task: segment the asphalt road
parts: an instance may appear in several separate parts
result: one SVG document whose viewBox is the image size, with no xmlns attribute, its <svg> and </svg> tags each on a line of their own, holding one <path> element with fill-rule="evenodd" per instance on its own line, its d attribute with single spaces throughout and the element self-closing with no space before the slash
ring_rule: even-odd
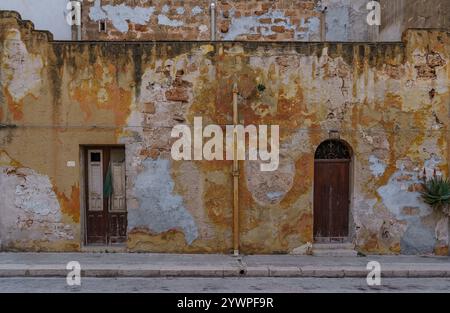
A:
<svg viewBox="0 0 450 313">
<path fill-rule="evenodd" d="M 286 292 L 290 293 L 303 292 L 425 292 L 450 292 L 450 278 L 403 278 L 381 279 L 381 286 L 368 286 L 365 279 L 357 278 L 269 278 L 135 278 L 82 278 L 82 286 L 71 287 L 66 284 L 65 278 L 16 278 L 0 278 L 0 292 L 76 292 L 84 292 L 88 293 L 95 292 L 140 292 L 163 293 L 167 292 L 184 293 L 210 292 L 215 293 L 233 293 Z"/>
</svg>

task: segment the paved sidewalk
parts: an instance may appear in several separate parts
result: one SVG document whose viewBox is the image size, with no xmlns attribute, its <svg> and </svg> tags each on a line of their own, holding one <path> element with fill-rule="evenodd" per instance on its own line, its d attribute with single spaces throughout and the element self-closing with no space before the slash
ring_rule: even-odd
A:
<svg viewBox="0 0 450 313">
<path fill-rule="evenodd" d="M 204 254 L 153 254 L 121 253 L 0 253 L 0 277 L 64 277 L 69 272 L 66 268 L 67 263 L 71 261 L 78 261 L 82 269 L 82 276 L 87 277 L 320 277 L 324 278 L 353 277 L 366 277 L 369 272 L 366 268 L 368 261 L 378 261 L 381 265 L 382 277 L 398 278 L 403 277 L 420 277 L 424 278 L 439 277 L 450 277 L 450 257 L 418 256 L 378 256 L 356 257 L 325 257 L 282 255 L 258 255 L 234 257 L 230 255 Z"/>
</svg>

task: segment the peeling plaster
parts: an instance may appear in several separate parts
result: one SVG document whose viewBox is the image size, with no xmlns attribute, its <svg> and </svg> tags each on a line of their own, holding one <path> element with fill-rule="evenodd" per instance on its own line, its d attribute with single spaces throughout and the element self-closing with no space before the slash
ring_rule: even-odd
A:
<svg viewBox="0 0 450 313">
<path fill-rule="evenodd" d="M 135 183 L 133 192 L 139 203 L 139 208 L 128 212 L 128 226 L 130 230 L 134 228 L 147 228 L 150 232 L 158 234 L 176 229 L 183 231 L 187 243 L 191 245 L 198 236 L 198 228 L 192 216 L 188 211 L 185 206 L 183 198 L 179 195 L 173 193 L 174 183 L 170 175 L 170 161 L 161 159 L 157 160 L 152 160 L 148 159 L 141 162 L 144 169 L 137 177 Z"/>
<path fill-rule="evenodd" d="M 442 175 L 439 165 L 442 163 L 442 158 L 433 152 L 432 151 L 429 158 L 425 160 L 424 164 L 424 168 L 426 173 L 428 177 L 434 174 L 434 173 L 437 175 Z"/>
<path fill-rule="evenodd" d="M 292 158 L 281 156 L 279 167 L 276 171 L 270 172 L 264 172 L 260 171 L 260 161 L 249 161 L 245 162 L 245 169 L 247 186 L 255 201 L 262 205 L 272 205 L 280 203 L 293 186 L 294 178 L 296 169 Z"/>
<path fill-rule="evenodd" d="M 200 25 L 199 27 L 199 31 L 202 33 L 207 32 L 209 29 L 207 25 Z"/>
<path fill-rule="evenodd" d="M 143 25 L 149 22 L 151 17 L 155 10 L 154 7 L 143 8 L 145 7 L 130 7 L 125 4 L 115 5 L 111 5 L 101 6 L 100 0 L 95 0 L 94 6 L 90 8 L 89 17 L 94 21 L 98 21 L 106 19 L 110 20 L 116 29 L 123 33 L 127 32 L 129 28 L 127 20 L 134 23 Z"/>
<path fill-rule="evenodd" d="M 307 19 L 303 18 L 300 21 L 300 27 L 302 28 L 306 28 L 309 30 L 305 31 L 296 31 L 295 34 L 295 38 L 298 39 L 310 41 L 320 40 L 320 34 L 321 22 L 319 18 L 315 17 L 308 17 Z"/>
<path fill-rule="evenodd" d="M 23 178 L 21 183 L 16 186 L 15 195 L 15 203 L 16 207 L 31 213 L 41 215 L 53 215 L 55 220 L 59 220 L 61 217 L 59 204 L 56 195 L 53 190 L 53 187 L 48 177 L 39 175 L 30 170 L 22 170 Z"/>
<path fill-rule="evenodd" d="M 421 173 L 418 169 L 410 170 L 411 166 L 403 161 L 397 161 L 397 170 L 391 177 L 386 185 L 379 188 L 377 193 L 381 196 L 384 205 L 398 221 L 405 221 L 407 224 L 405 232 L 401 235 L 400 244 L 402 254 L 417 254 L 432 253 L 438 240 L 435 234 L 435 228 L 423 222 L 423 218 L 427 218 L 433 214 L 432 208 L 425 204 L 422 200 L 419 193 L 410 189 L 415 185 L 419 185 L 421 181 L 420 178 Z"/>
<path fill-rule="evenodd" d="M 449 236 L 449 231 L 448 219 L 450 218 L 446 217 L 442 217 L 437 223 L 436 225 L 435 232 L 435 237 L 439 240 L 447 244 L 450 237 Z"/>
<path fill-rule="evenodd" d="M 0 204 L 0 234 L 4 245 L 9 245 L 16 241 L 25 240 L 30 242 L 34 240 L 39 241 L 73 240 L 75 237 L 73 226 L 69 224 L 64 223 L 60 205 L 52 184 L 48 176 L 42 175 L 31 169 L 3 166 L 0 169 Z"/>
<path fill-rule="evenodd" d="M 43 67 L 43 62 L 40 56 L 29 53 L 25 44 L 22 40 L 20 32 L 15 29 L 10 29 L 7 34 L 1 57 L 0 83 L 5 86 L 15 102 L 18 102 L 24 98 L 27 94 L 32 93 L 33 95 L 37 95 L 41 84 L 41 71 Z"/>
<path fill-rule="evenodd" d="M 387 166 L 384 161 L 381 160 L 376 157 L 377 156 L 371 155 L 369 158 L 370 169 L 372 173 L 375 177 L 379 177 L 383 175 L 385 171 Z"/>
<path fill-rule="evenodd" d="M 224 40 L 236 40 L 240 35 L 257 34 L 256 28 L 260 28 L 262 36 L 268 36 L 276 33 L 270 29 L 273 26 L 282 26 L 289 30 L 294 30 L 296 39 L 303 39 L 312 41 L 320 39 L 320 20 L 316 17 L 310 17 L 306 19 L 302 18 L 300 25 L 296 25 L 292 24 L 290 17 L 285 16 L 283 11 L 279 10 L 271 10 L 267 13 L 257 16 L 246 16 L 236 17 L 236 13 L 235 9 L 230 10 L 231 23 L 228 32 L 222 36 Z M 282 21 L 269 24 L 265 24 L 260 22 L 261 19 L 281 19 L 286 20 L 286 22 Z M 308 31 L 298 31 L 298 26 L 308 28 Z"/>
<path fill-rule="evenodd" d="M 161 14 L 159 15 L 158 16 L 158 24 L 161 25 L 169 26 L 174 27 L 179 27 L 184 25 L 184 22 L 182 21 L 168 18 L 166 15 Z"/>
<path fill-rule="evenodd" d="M 432 227 L 427 227 L 422 224 L 419 221 L 415 220 L 411 223 L 410 223 L 406 231 L 403 235 L 401 239 L 401 246 L 402 254 L 430 254 L 433 252 L 436 241 Z"/>
<path fill-rule="evenodd" d="M 194 16 L 202 13 L 203 11 L 203 9 L 202 8 L 198 6 L 194 6 L 192 9 L 192 15 L 194 15 Z"/>
<path fill-rule="evenodd" d="M 162 7 L 162 8 L 161 12 L 165 14 L 169 13 L 170 9 L 170 6 L 166 4 Z"/>
<path fill-rule="evenodd" d="M 198 168 L 194 162 L 182 162 L 177 170 L 175 176 L 176 191 L 183 195 L 185 207 L 195 220 L 197 225 L 199 236 L 197 236 L 203 240 L 209 240 L 214 239 L 215 231 L 213 222 L 209 218 L 203 200 L 205 189 L 205 185 L 202 173 Z M 220 172 L 215 175 L 220 177 L 222 173 Z M 212 175 L 208 177 L 212 178 Z"/>
<path fill-rule="evenodd" d="M 393 213 L 397 217 L 405 219 L 410 218 L 409 216 L 403 214 L 402 210 L 404 207 L 419 208 L 417 216 L 424 216 L 428 215 L 432 212 L 430 207 L 425 204 L 420 198 L 420 193 L 409 191 L 409 187 L 413 184 L 419 184 L 420 182 L 419 176 L 421 172 L 416 172 L 404 169 L 403 162 L 398 162 L 398 169 L 390 178 L 387 185 L 381 186 L 377 191 L 383 200 L 383 203 L 389 211 Z"/>
</svg>

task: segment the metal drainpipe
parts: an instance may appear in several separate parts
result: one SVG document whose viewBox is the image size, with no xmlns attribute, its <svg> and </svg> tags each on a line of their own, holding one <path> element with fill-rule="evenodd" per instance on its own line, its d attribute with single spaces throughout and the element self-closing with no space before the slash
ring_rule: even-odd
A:
<svg viewBox="0 0 450 313">
<path fill-rule="evenodd" d="M 216 5 L 215 1 L 212 1 L 210 4 L 210 12 L 211 16 L 210 17 L 211 23 L 210 27 L 211 33 L 210 39 L 211 37 L 211 41 L 215 41 L 216 39 Z"/>
<path fill-rule="evenodd" d="M 233 139 L 233 169 L 232 173 L 233 177 L 233 243 L 234 255 L 237 256 L 239 255 L 239 189 L 238 191 L 239 183 L 239 162 L 237 156 L 237 149 L 238 145 L 237 140 L 236 125 L 238 125 L 238 92 L 237 83 L 234 83 L 233 88 L 233 122 L 234 126 Z"/>
</svg>

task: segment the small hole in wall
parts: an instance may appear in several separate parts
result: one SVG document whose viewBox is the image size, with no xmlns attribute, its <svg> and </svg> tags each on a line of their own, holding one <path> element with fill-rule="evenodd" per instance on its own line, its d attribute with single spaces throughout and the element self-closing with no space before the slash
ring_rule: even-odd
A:
<svg viewBox="0 0 450 313">
<path fill-rule="evenodd" d="M 99 32 L 106 32 L 106 22 L 105 20 L 101 20 L 100 22 L 99 20 Z"/>
<path fill-rule="evenodd" d="M 258 92 L 262 93 L 263 92 L 266 90 L 266 86 L 262 84 L 258 84 L 257 87 Z"/>
<path fill-rule="evenodd" d="M 434 88 L 429 91 L 429 96 L 431 100 L 434 99 L 434 98 L 436 94 L 436 92 Z"/>
</svg>

